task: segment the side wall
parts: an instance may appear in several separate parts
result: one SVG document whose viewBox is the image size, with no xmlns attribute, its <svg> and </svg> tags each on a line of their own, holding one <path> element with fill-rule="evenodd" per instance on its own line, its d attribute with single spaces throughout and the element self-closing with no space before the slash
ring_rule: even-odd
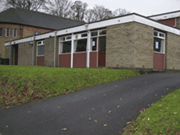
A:
<svg viewBox="0 0 180 135">
<path fill-rule="evenodd" d="M 9 49 L 8 45 L 6 48 L 4 45 L 5 42 L 8 41 L 9 41 L 25 37 L 30 36 L 34 34 L 34 31 L 43 33 L 48 32 L 53 30 L 49 29 L 41 28 L 29 26 L 24 26 L 16 24 L 0 23 L 0 28 L 3 28 L 3 34 L 1 38 L 0 36 L 0 52 L 1 56 L 4 60 L 4 58 L 9 58 Z M 10 28 L 10 35 L 9 37 L 5 37 L 5 30 L 6 28 Z M 13 29 L 17 29 L 17 37 L 13 37 Z"/>
<path fill-rule="evenodd" d="M 177 17 L 176 20 L 176 28 L 180 29 L 180 17 Z"/>
<path fill-rule="evenodd" d="M 54 37 L 50 38 L 45 39 L 45 56 L 44 54 L 45 57 L 44 66 L 53 67 L 54 67 Z"/>
<path fill-rule="evenodd" d="M 168 70 L 180 70 L 180 36 L 170 33 L 167 33 L 167 55 L 166 59 L 167 61 L 167 65 L 166 65 Z"/>
<path fill-rule="evenodd" d="M 29 26 L 23 26 L 23 37 L 27 37 L 33 35 L 35 30 L 36 32 L 40 33 L 38 32 L 45 33 L 53 30 L 48 29 L 35 27 Z"/>
<path fill-rule="evenodd" d="M 31 44 L 30 46 L 28 41 L 27 43 L 23 43 L 18 45 L 19 49 L 18 47 L 18 65 L 32 65 L 32 48 L 33 48 Z"/>
<path fill-rule="evenodd" d="M 112 68 L 110 67 L 124 68 L 122 67 L 129 68 L 134 68 L 134 44 L 133 40 L 134 30 L 134 23 L 128 23 L 124 24 L 121 24 L 107 27 L 106 44 L 106 67 Z"/>
<path fill-rule="evenodd" d="M 134 22 L 133 22 L 131 23 L 121 24 L 108 27 L 107 26 L 107 31 L 106 58 L 106 67 L 111 67 L 116 68 L 114 67 L 121 68 L 153 68 L 153 44 L 154 38 L 153 34 L 154 32 L 154 28 L 138 23 Z"/>
<path fill-rule="evenodd" d="M 7 40 L 8 41 L 14 40 L 20 38 L 20 25 L 16 25 L 6 24 L 0 24 L 0 28 L 4 28 L 3 29 L 2 37 L 0 37 L 0 53 L 2 58 L 9 58 L 9 48 L 7 45 L 5 48 L 4 44 Z M 10 28 L 10 36 L 9 37 L 5 37 L 5 30 L 6 28 Z M 13 29 L 17 29 L 17 37 L 16 38 L 12 36 L 13 32 Z"/>
<path fill-rule="evenodd" d="M 133 38 L 134 46 L 134 62 L 135 68 L 140 68 L 153 69 L 153 59 L 154 43 L 154 28 L 149 26 L 138 23 L 134 23 L 134 34 Z"/>
</svg>

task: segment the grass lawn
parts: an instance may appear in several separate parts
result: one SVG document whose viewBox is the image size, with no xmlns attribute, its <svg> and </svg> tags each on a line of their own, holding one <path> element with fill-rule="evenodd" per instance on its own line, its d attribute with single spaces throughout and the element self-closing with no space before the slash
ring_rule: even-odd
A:
<svg viewBox="0 0 180 135">
<path fill-rule="evenodd" d="M 8 66 L 0 65 L 0 108 L 8 108 L 13 105 L 19 105 L 35 101 L 52 97 L 77 91 L 88 87 L 110 82 L 121 79 L 139 75 L 139 74 L 136 70 L 116 69 L 85 69 L 87 68 L 82 69 L 78 68 L 74 69 L 68 68 L 52 68 L 48 67 L 28 66 Z"/>
<path fill-rule="evenodd" d="M 180 135 L 180 89 L 177 90 L 164 97 L 148 109 L 141 113 L 140 116 L 137 117 L 137 119 L 130 122 L 125 129 L 125 132 L 122 134 L 125 135 L 133 134 L 142 135 L 150 134 L 155 135 Z"/>
</svg>

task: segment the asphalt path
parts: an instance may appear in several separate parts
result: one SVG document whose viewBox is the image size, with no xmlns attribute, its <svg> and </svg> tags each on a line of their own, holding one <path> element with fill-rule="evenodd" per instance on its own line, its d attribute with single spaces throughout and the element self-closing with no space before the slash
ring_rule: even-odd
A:
<svg viewBox="0 0 180 135">
<path fill-rule="evenodd" d="M 12 107 L 6 110 L 0 110 L 0 135 L 118 135 L 126 125 L 126 123 L 140 114 L 140 110 L 147 107 L 169 93 L 179 88 L 180 88 L 180 73 L 164 73 L 162 74 L 157 74 L 145 75 L 117 81 L 105 84 L 100 85 L 82 90 L 78 92 L 71 93 L 66 95 L 59 96 L 51 99 L 43 100 L 39 102 L 27 104 L 25 105 Z"/>
</svg>

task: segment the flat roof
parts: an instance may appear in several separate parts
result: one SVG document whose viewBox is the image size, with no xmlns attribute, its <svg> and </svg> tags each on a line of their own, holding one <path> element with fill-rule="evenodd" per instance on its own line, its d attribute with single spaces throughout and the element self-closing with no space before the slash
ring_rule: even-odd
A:
<svg viewBox="0 0 180 135">
<path fill-rule="evenodd" d="M 5 46 L 7 46 L 21 43 L 33 41 L 35 37 L 35 40 L 39 40 L 47 38 L 56 36 L 60 36 L 64 35 L 71 34 L 79 32 L 92 30 L 97 29 L 99 29 L 110 26 L 115 25 L 126 23 L 135 22 L 140 23 L 145 25 L 150 26 L 154 28 L 172 33 L 178 35 L 180 35 L 180 29 L 175 28 L 171 26 L 158 22 L 150 18 L 134 13 L 130 14 L 113 18 L 105 20 L 89 23 L 90 24 L 85 24 L 73 27 L 62 29 L 59 30 L 46 33 L 40 35 L 32 36 L 20 39 L 10 41 L 6 42 L 5 41 Z"/>
<path fill-rule="evenodd" d="M 180 16 L 180 10 L 176 11 L 174 11 L 165 13 L 159 14 L 148 16 L 150 18 L 156 20 L 162 20 L 169 19 L 176 18 Z"/>
</svg>

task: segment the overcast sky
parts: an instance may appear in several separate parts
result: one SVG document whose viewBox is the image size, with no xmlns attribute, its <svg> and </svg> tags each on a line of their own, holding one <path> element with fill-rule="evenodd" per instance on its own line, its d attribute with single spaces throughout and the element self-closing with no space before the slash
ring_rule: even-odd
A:
<svg viewBox="0 0 180 135">
<path fill-rule="evenodd" d="M 147 16 L 161 13 L 173 11 L 180 10 L 180 0 L 81 0 L 82 2 L 86 2 L 88 4 L 88 8 L 92 8 L 95 5 L 102 5 L 109 9 L 113 11 L 116 9 L 121 8 L 125 9 L 131 12 L 135 12 L 142 15 Z M 74 1 L 76 0 L 72 0 Z"/>
</svg>

